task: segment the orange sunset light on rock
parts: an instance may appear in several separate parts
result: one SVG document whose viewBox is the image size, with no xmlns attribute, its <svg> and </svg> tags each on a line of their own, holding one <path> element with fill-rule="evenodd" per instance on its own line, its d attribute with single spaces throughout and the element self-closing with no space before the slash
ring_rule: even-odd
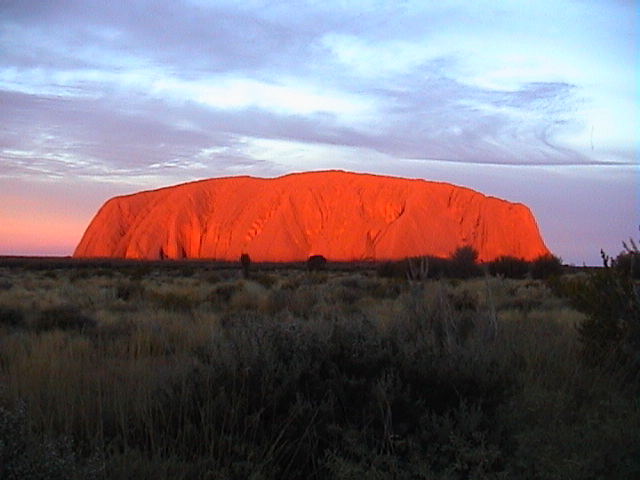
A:
<svg viewBox="0 0 640 480">
<path fill-rule="evenodd" d="M 392 260 L 425 255 L 448 257 L 459 247 L 471 245 L 478 253 L 478 261 L 489 261 L 504 255 L 530 260 L 550 253 L 543 241 L 532 213 L 527 206 L 487 196 L 470 189 L 445 183 L 339 171 L 321 171 L 292 174 L 273 179 L 256 178 L 247 176 L 210 179 L 112 198 L 103 205 L 90 224 L 74 253 L 74 257 L 107 257 L 145 259 L 172 258 L 206 258 L 236 261 L 242 253 L 248 253 L 254 261 L 286 262 L 306 260 L 310 255 L 322 255 L 331 261 Z"/>
</svg>

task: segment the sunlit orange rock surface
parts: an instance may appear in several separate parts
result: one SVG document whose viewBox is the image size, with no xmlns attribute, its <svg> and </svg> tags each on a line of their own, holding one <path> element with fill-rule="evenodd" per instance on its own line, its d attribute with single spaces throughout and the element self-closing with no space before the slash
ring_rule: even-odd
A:
<svg viewBox="0 0 640 480">
<path fill-rule="evenodd" d="M 386 260 L 425 255 L 447 257 L 459 247 L 469 245 L 478 251 L 480 261 L 488 261 L 505 254 L 529 260 L 548 253 L 531 212 L 526 206 L 509 202 L 450 184 L 339 171 L 325 171 L 293 174 L 273 179 L 242 177 L 216 178 L 112 198 L 104 204 L 90 224 L 74 253 L 74 257 L 111 257 L 145 259 L 172 258 L 206 258 L 236 261 L 242 253 L 248 253 L 253 261 L 305 261 L 309 256 L 319 254 L 331 261 Z"/>
</svg>

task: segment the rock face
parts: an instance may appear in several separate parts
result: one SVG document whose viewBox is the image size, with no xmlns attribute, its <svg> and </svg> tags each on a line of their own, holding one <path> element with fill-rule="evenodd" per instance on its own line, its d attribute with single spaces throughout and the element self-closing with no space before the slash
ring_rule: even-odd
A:
<svg viewBox="0 0 640 480">
<path fill-rule="evenodd" d="M 306 260 L 310 255 L 322 255 L 331 261 L 392 260 L 425 255 L 447 257 L 459 247 L 469 245 L 479 252 L 479 260 L 486 261 L 505 255 L 531 260 L 549 252 L 542 239 L 533 216 L 527 207 L 484 195 L 469 189 L 443 183 L 337 171 L 292 174 L 273 179 L 246 177 L 216 178 L 113 198 L 106 202 L 93 219 L 74 253 L 74 257 L 109 257 L 147 259 L 172 258 L 206 258 L 237 261 L 242 253 L 248 253 L 253 261 L 289 262 Z"/>
</svg>

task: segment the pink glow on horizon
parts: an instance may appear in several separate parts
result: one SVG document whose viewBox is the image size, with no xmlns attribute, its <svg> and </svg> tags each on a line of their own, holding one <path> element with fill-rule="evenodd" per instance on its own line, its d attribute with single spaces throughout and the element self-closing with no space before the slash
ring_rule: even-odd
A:
<svg viewBox="0 0 640 480">
<path fill-rule="evenodd" d="M 88 221 L 71 208 L 61 208 L 59 198 L 43 198 L 36 194 L 32 196 L 24 196 L 0 194 L 0 255 L 39 256 L 67 256 L 72 254 L 83 233 Z"/>
<path fill-rule="evenodd" d="M 80 219 L 70 218 L 42 213 L 36 213 L 32 211 L 15 211 L 14 215 L 8 216 L 3 214 L 0 229 L 0 255 L 39 256 L 68 256 L 72 254 L 76 244 L 78 243 L 86 225 Z"/>
</svg>

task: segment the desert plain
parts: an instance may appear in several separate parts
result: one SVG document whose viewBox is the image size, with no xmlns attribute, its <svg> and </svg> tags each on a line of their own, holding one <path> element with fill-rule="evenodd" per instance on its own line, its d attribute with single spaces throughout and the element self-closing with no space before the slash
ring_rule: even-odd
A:
<svg viewBox="0 0 640 480">
<path fill-rule="evenodd" d="M 592 315 L 575 305 L 575 298 L 592 288 L 602 270 L 497 270 L 487 268 L 431 278 L 426 260 L 383 264 L 331 264 L 310 271 L 305 264 L 249 264 L 196 261 L 138 261 L 4 258 L 0 264 L 0 478 L 139 479 L 395 478 L 400 479 L 605 479 L 638 477 L 640 416 L 637 372 L 629 362 L 589 354 L 585 327 Z"/>
</svg>

